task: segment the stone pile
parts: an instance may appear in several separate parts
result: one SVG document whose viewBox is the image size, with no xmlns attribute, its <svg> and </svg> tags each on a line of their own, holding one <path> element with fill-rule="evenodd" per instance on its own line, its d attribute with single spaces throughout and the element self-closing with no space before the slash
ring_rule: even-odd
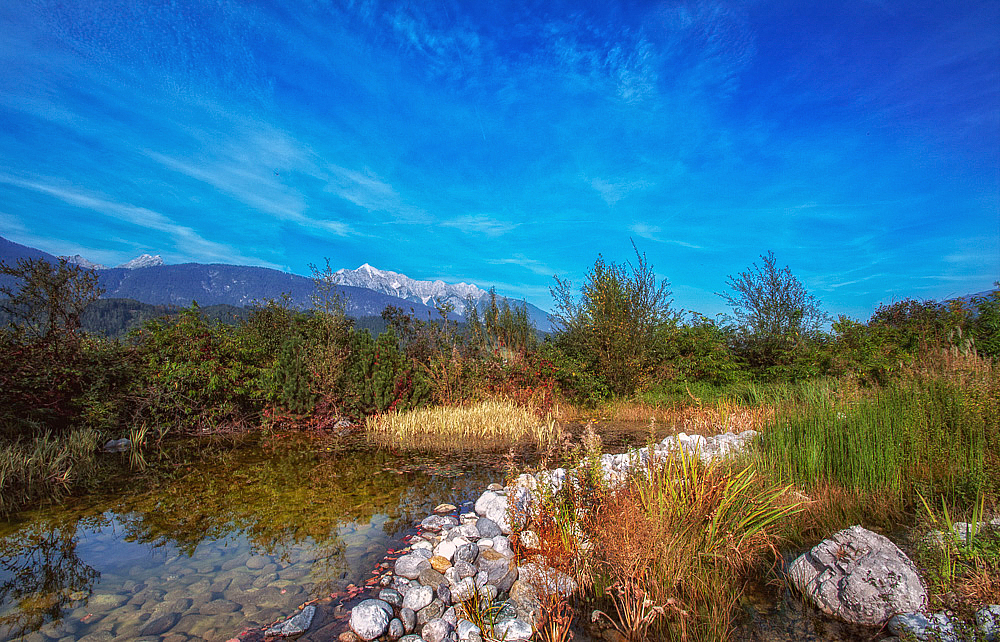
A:
<svg viewBox="0 0 1000 642">
<path fill-rule="evenodd" d="M 548 566 L 539 554 L 518 567 L 508 536 L 517 532 L 523 549 L 537 548 L 537 535 L 522 528 L 539 505 L 540 486 L 545 485 L 557 493 L 564 483 L 575 483 L 576 471 L 559 468 L 521 476 L 510 486 L 491 485 L 474 503 L 465 503 L 457 516 L 434 514 L 421 521 L 419 533 L 410 542 L 408 552 L 397 559 L 392 573 L 384 577 L 378 597 L 361 602 L 351 611 L 350 628 L 360 640 L 400 640 L 404 642 L 482 642 L 489 639 L 504 642 L 529 640 L 541 613 L 539 593 L 569 595 L 577 589 L 575 579 Z M 604 482 L 616 486 L 638 467 L 647 465 L 651 459 L 659 462 L 679 449 L 708 463 L 743 450 L 758 434 L 749 430 L 739 434 L 730 433 L 709 437 L 681 434 L 668 437 L 651 448 L 641 448 L 617 455 L 605 454 L 599 459 Z M 473 623 L 471 614 L 465 613 L 463 603 L 474 598 L 497 613 L 492 631 L 483 631 Z"/>
<path fill-rule="evenodd" d="M 485 515 L 485 509 L 461 513 L 459 518 L 449 515 L 432 515 L 421 522 L 419 535 L 411 539 L 409 551 L 396 560 L 392 574 L 383 578 L 383 586 L 376 599 L 365 600 L 351 611 L 350 626 L 352 631 L 363 640 L 374 640 L 383 636 L 388 640 L 439 642 L 446 640 L 482 642 L 484 635 L 465 611 L 463 602 L 476 598 L 485 606 L 498 610 L 491 637 L 504 641 L 528 640 L 533 632 L 532 622 L 537 615 L 538 599 L 532 587 L 518 581 L 519 572 L 509 540 L 496 522 Z"/>
</svg>

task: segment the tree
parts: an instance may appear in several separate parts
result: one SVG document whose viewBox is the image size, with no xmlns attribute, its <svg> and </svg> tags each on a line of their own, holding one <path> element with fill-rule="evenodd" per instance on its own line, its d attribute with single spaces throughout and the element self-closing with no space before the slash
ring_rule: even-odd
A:
<svg viewBox="0 0 1000 642">
<path fill-rule="evenodd" d="M 651 370 L 656 334 L 664 325 L 676 321 L 671 309 L 669 282 L 665 279 L 658 281 L 652 268 L 633 243 L 637 262 L 618 264 L 606 262 L 599 256 L 586 276 L 579 300 L 574 296 L 570 282 L 555 277 L 556 285 L 551 289 L 555 310 L 552 319 L 559 332 L 559 342 L 574 356 L 578 356 L 587 362 L 592 372 L 604 379 L 615 394 L 624 395 L 632 393 Z"/>
<path fill-rule="evenodd" d="M 74 339 L 80 326 L 80 316 L 89 304 L 98 299 L 103 292 L 99 287 L 96 272 L 86 271 L 62 258 L 54 265 L 42 259 L 18 259 L 13 266 L 0 261 L 0 276 L 12 277 L 19 285 L 0 285 L 0 308 L 13 319 L 13 324 L 35 339 Z"/>
<path fill-rule="evenodd" d="M 829 317 L 820 309 L 820 301 L 808 292 L 787 266 L 782 269 L 777 268 L 773 251 L 768 251 L 767 255 L 760 255 L 764 265 L 758 266 L 755 262 L 751 267 L 735 276 L 729 275 L 727 283 L 731 291 L 719 294 L 732 308 L 738 331 L 739 343 L 738 350 L 753 368 L 768 368 L 783 364 L 795 356 L 795 351 L 811 338 L 815 337 Z"/>
</svg>

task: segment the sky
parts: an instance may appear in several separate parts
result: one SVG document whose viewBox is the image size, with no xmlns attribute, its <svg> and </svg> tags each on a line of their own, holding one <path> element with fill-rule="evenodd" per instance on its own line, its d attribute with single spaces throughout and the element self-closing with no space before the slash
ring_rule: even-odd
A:
<svg viewBox="0 0 1000 642">
<path fill-rule="evenodd" d="M 597 257 L 620 263 L 634 259 L 633 242 L 673 291 L 674 307 L 714 315 L 725 311 L 726 282 L 771 251 L 831 313 L 865 320 L 878 304 L 908 298 L 939 299 L 988 290 L 1000 276 L 1000 1 L 745 2 L 448 2 L 157 0 L 28 0 L 0 4 L 0 236 L 47 251 L 115 265 L 147 252 L 170 262 L 255 264 L 307 275 L 310 263 L 350 268 L 366 263 L 416 278 L 472 282 L 550 309 L 554 274 L 579 286 Z"/>
</svg>

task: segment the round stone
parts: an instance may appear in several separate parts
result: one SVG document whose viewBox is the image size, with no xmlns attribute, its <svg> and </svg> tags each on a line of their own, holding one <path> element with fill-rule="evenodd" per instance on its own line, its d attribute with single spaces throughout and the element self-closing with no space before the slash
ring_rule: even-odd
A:
<svg viewBox="0 0 1000 642">
<path fill-rule="evenodd" d="M 390 622 L 385 636 L 391 641 L 397 640 L 405 634 L 404 626 L 401 620 L 397 618 L 393 618 Z"/>
<path fill-rule="evenodd" d="M 502 532 L 499 526 L 493 520 L 486 517 L 482 517 L 476 521 L 475 525 L 479 533 L 481 538 L 492 538 L 502 535 Z"/>
<path fill-rule="evenodd" d="M 434 512 L 440 514 L 447 514 L 456 511 L 457 507 L 451 504 L 447 503 L 443 503 L 435 507 Z"/>
<path fill-rule="evenodd" d="M 352 609 L 350 620 L 350 627 L 362 640 L 369 641 L 377 638 L 386 632 L 393 614 L 392 606 L 381 600 L 369 599 L 363 601 Z"/>
<path fill-rule="evenodd" d="M 140 635 L 144 637 L 149 636 L 159 636 L 165 633 L 175 626 L 180 618 L 178 614 L 174 613 L 170 613 L 154 619 L 148 622 L 141 630 Z"/>
<path fill-rule="evenodd" d="M 422 570 L 430 568 L 430 564 L 426 558 L 414 552 L 400 557 L 396 560 L 394 567 L 395 574 L 409 579 L 416 579 Z"/>
<path fill-rule="evenodd" d="M 436 589 L 436 587 L 443 583 L 447 583 L 447 580 L 444 575 L 430 568 L 428 568 L 421 571 L 419 578 L 420 583 L 426 586 Z"/>
<path fill-rule="evenodd" d="M 253 555 L 245 563 L 245 565 L 248 569 L 255 570 L 261 569 L 271 562 L 269 557 L 261 555 Z"/>
<path fill-rule="evenodd" d="M 441 618 L 446 609 L 444 604 L 439 599 L 435 599 L 426 607 L 417 613 L 417 620 L 418 626 L 425 624 L 430 621 L 436 619 Z"/>
<path fill-rule="evenodd" d="M 442 618 L 437 618 L 427 622 L 421 631 L 421 637 L 427 642 L 444 642 L 448 637 L 452 630 L 452 625 Z"/>
<path fill-rule="evenodd" d="M 508 642 L 512 642 L 516 641 L 520 642 L 529 640 L 534 632 L 530 624 L 518 619 L 512 619 L 498 622 L 494 628 L 494 632 L 497 638 Z"/>
<path fill-rule="evenodd" d="M 416 626 L 416 613 L 414 610 L 407 607 L 402 607 L 400 610 L 400 619 L 403 625 L 405 634 L 412 633 Z"/>
<path fill-rule="evenodd" d="M 386 588 L 379 591 L 378 598 L 387 603 L 395 607 L 401 607 L 403 602 L 403 598 L 399 591 L 390 588 Z"/>
<path fill-rule="evenodd" d="M 475 564 L 480 553 L 479 545 L 471 543 L 460 547 L 455 551 L 453 559 L 456 566 L 460 561 L 468 564 Z"/>
<path fill-rule="evenodd" d="M 440 573 L 443 573 L 452 566 L 451 562 L 445 557 L 438 555 L 432 557 L 429 562 L 432 569 Z"/>
<path fill-rule="evenodd" d="M 403 597 L 403 606 L 417 612 L 424 608 L 432 602 L 434 598 L 434 590 L 427 586 L 421 586 L 411 590 Z"/>
</svg>

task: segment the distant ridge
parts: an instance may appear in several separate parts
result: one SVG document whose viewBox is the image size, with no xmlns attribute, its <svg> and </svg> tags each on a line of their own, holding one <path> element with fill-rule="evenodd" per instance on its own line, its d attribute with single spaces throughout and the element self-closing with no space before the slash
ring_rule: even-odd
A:
<svg viewBox="0 0 1000 642">
<path fill-rule="evenodd" d="M 244 307 L 254 302 L 280 298 L 287 293 L 293 306 L 303 309 L 311 307 L 315 286 L 312 279 L 268 268 L 222 264 L 206 264 L 194 263 L 167 265 L 159 255 L 144 254 L 113 269 L 94 263 L 79 255 L 61 258 L 97 273 L 100 285 L 105 291 L 103 298 L 133 299 L 145 304 L 187 306 L 196 301 L 201 305 L 230 305 Z M 488 292 L 476 286 L 464 283 L 448 284 L 441 281 L 419 281 L 398 273 L 364 264 L 356 270 L 338 270 L 336 292 L 343 297 L 347 314 L 352 317 L 377 316 L 390 304 L 411 313 L 420 319 L 439 318 L 435 305 L 441 303 L 454 305 L 453 319 L 461 321 L 469 295 L 481 305 Z M 15 243 L 0 236 L 0 260 L 12 263 L 21 258 L 40 258 L 55 263 L 57 257 L 37 249 Z M 547 312 L 527 303 L 529 316 L 539 330 L 550 331 Z M 513 305 L 521 305 L 519 301 L 507 299 Z"/>
<path fill-rule="evenodd" d="M 378 269 L 366 263 L 354 270 L 341 269 L 336 272 L 340 284 L 361 287 L 412 302 L 432 306 L 443 304 L 452 306 L 456 313 L 465 316 L 467 301 L 470 297 L 481 310 L 489 296 L 489 292 L 475 285 L 462 282 L 451 284 L 440 280 L 428 281 L 417 280 L 396 272 Z M 539 330 L 546 332 L 552 330 L 547 312 L 533 305 L 507 297 L 498 296 L 498 301 L 506 301 L 513 306 L 525 305 L 529 318 Z"/>
</svg>

